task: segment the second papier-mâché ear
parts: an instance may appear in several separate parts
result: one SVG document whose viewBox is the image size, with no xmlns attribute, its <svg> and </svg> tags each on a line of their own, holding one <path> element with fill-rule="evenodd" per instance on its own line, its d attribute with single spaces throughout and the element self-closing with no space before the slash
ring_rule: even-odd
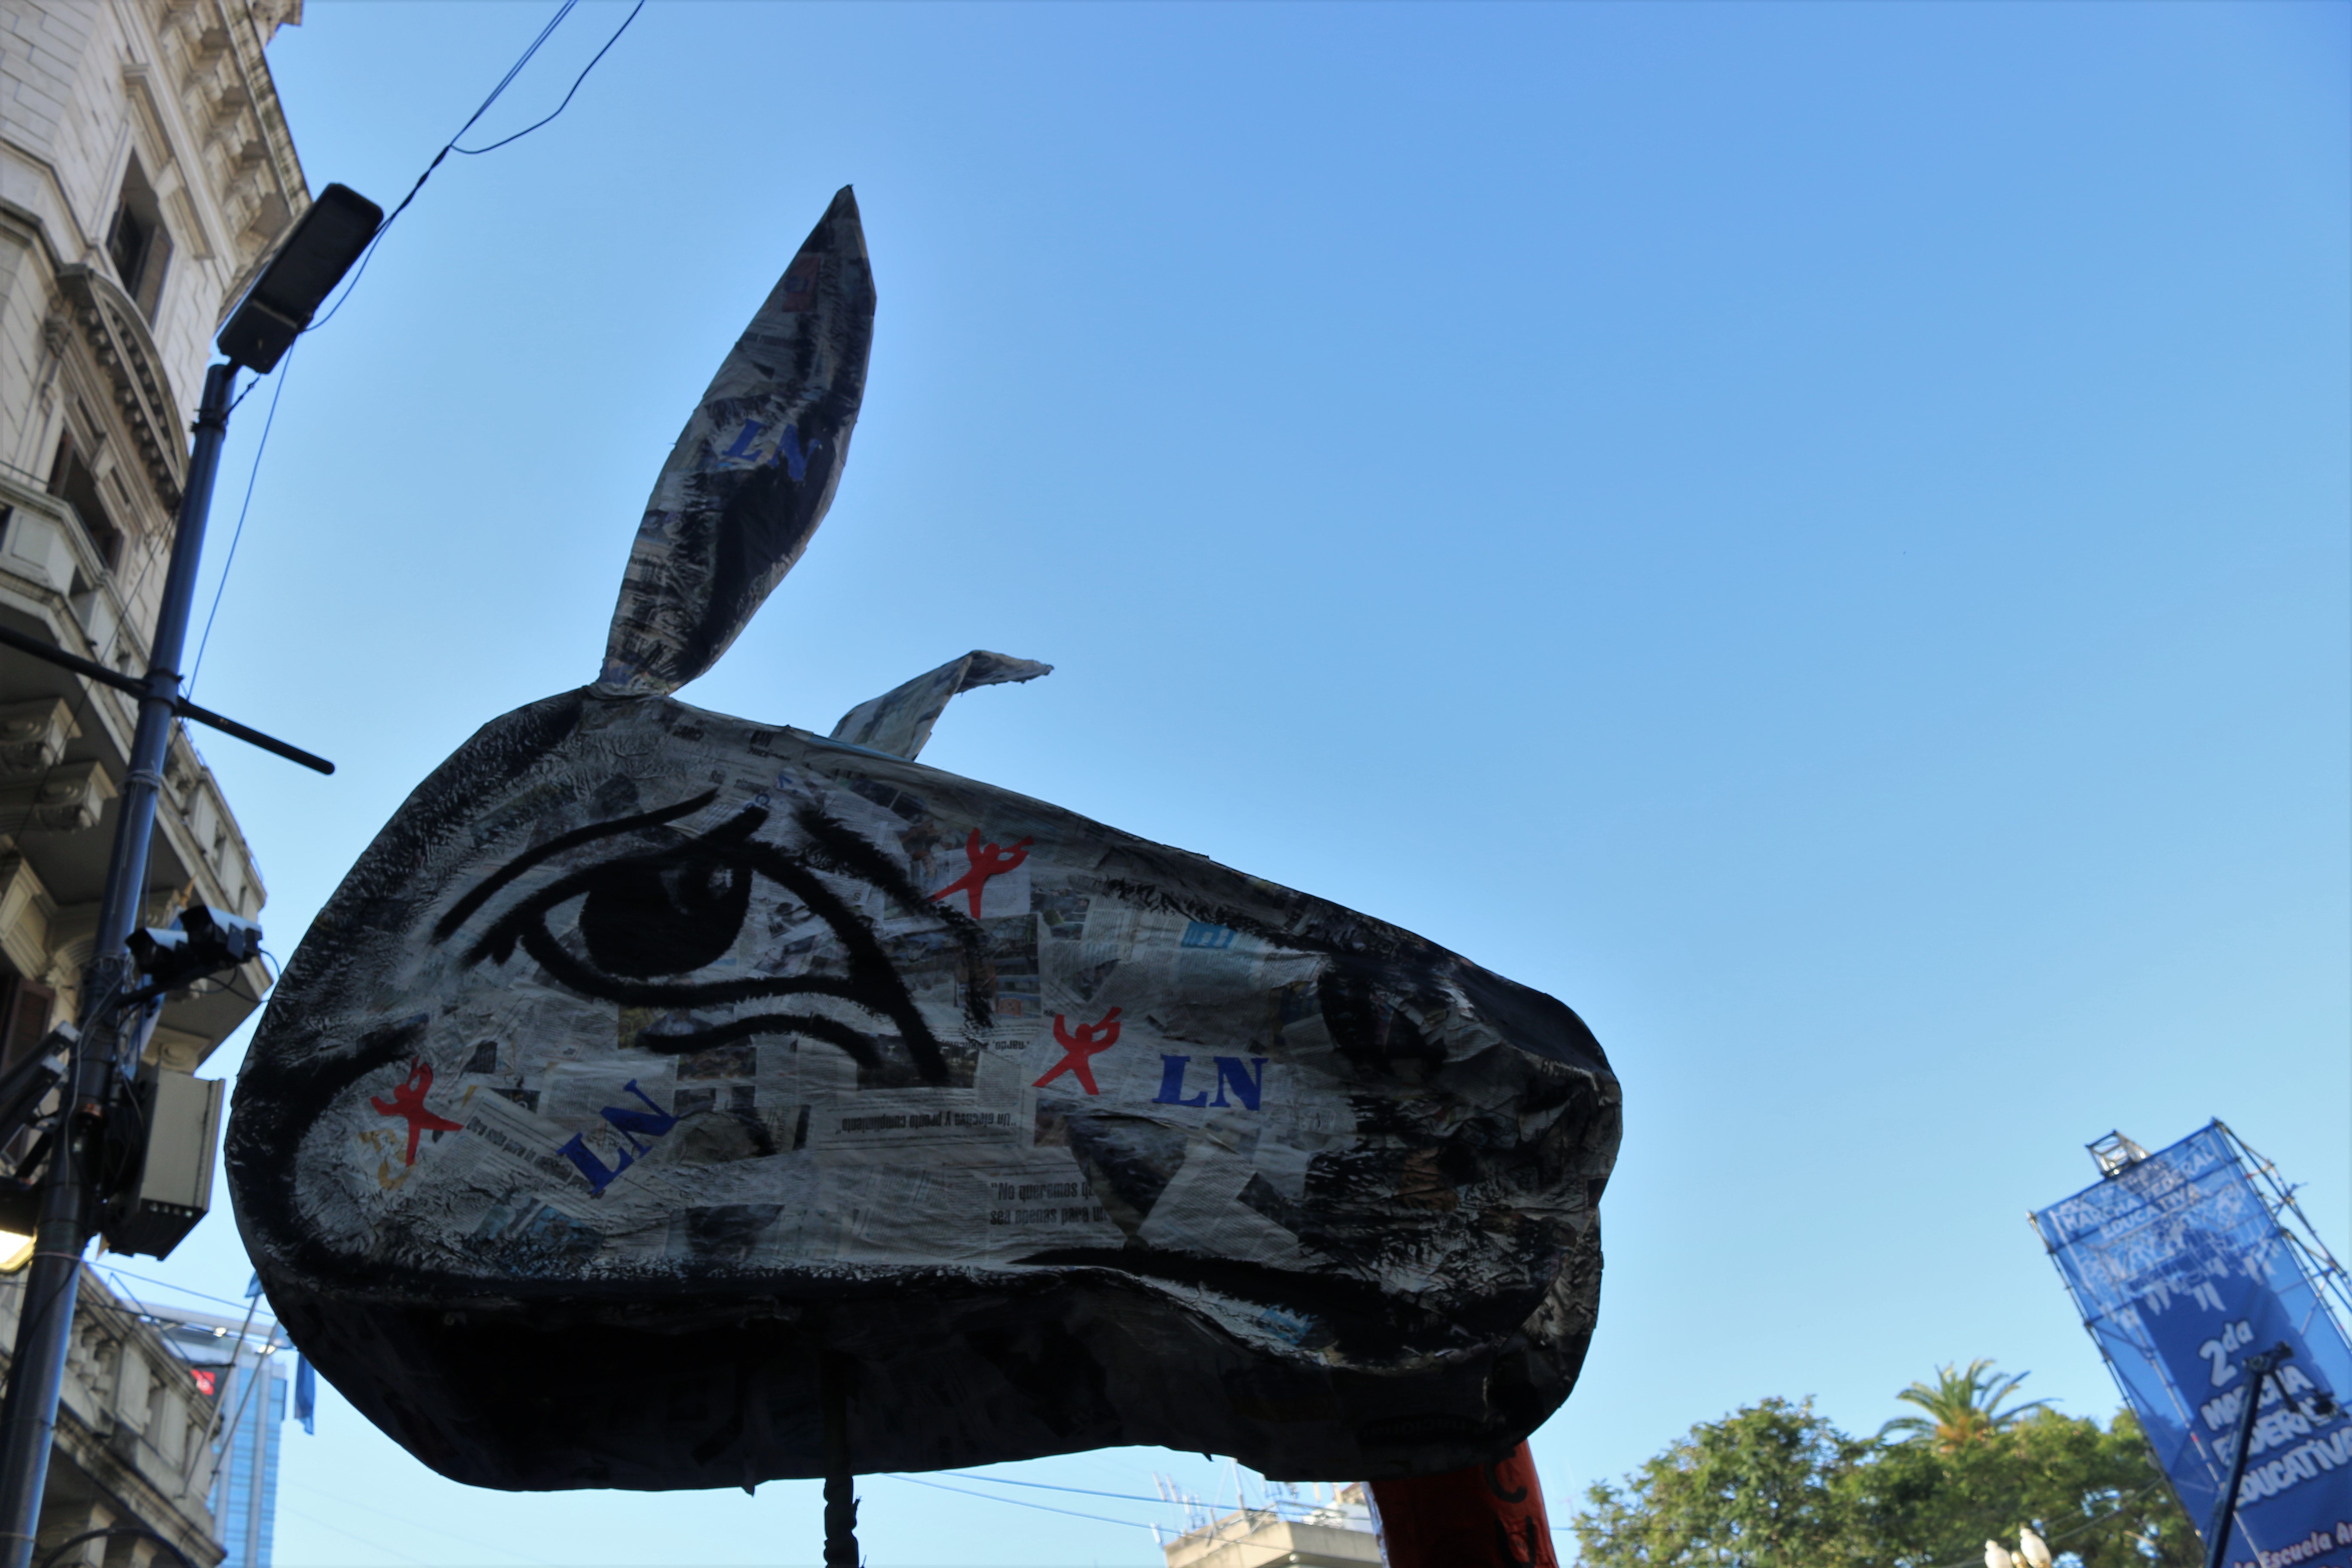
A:
<svg viewBox="0 0 2352 1568">
<path fill-rule="evenodd" d="M 1024 682 L 1053 672 L 1052 665 L 982 650 L 975 650 L 850 710 L 836 725 L 830 739 L 911 761 L 916 760 L 950 700 L 961 692 L 992 684 Z"/>
<path fill-rule="evenodd" d="M 850 186 L 839 191 L 714 377 L 661 471 L 632 547 L 596 689 L 604 696 L 665 696 L 709 669 L 803 551 L 827 510 L 842 471 L 863 397 L 877 299 L 857 207 Z"/>
</svg>

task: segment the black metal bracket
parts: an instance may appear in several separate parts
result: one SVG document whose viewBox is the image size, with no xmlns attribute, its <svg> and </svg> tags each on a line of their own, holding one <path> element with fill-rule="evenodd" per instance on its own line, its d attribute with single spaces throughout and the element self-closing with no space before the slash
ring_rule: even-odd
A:
<svg viewBox="0 0 2352 1568">
<path fill-rule="evenodd" d="M 121 673 L 1 625 L 0 645 L 12 647 L 142 700 L 154 695 L 146 680 Z M 178 716 L 222 731 L 320 773 L 331 775 L 336 770 L 331 762 L 180 698 L 174 698 L 172 704 Z"/>
<path fill-rule="evenodd" d="M 68 1028 L 59 1028 L 0 1075 L 0 1148 L 11 1142 L 35 1119 L 41 1102 L 51 1089 L 64 1080 L 70 1068 L 70 1050 L 79 1037 Z"/>
</svg>

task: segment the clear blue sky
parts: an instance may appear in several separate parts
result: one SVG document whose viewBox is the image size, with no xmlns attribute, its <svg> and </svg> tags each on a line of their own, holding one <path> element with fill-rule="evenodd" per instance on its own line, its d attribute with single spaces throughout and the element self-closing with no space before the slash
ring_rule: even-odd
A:
<svg viewBox="0 0 2352 1568">
<path fill-rule="evenodd" d="M 206 739 L 264 865 L 279 954 L 406 791 L 484 719 L 593 677 L 628 541 L 655 471 L 715 365 L 838 184 L 856 183 L 882 296 L 868 402 L 832 520 L 748 635 L 689 701 L 823 731 L 854 703 L 975 646 L 1057 664 L 1050 679 L 963 698 L 924 757 L 1397 921 L 1572 1003 L 1596 1027 L 1626 1086 L 1601 1330 L 1580 1389 L 1535 1440 L 1556 1518 L 1695 1422 L 1780 1394 L 1868 1431 L 1937 1363 L 1987 1354 L 2073 1413 L 2107 1415 L 2116 1397 L 2023 1216 L 2092 1178 L 2083 1144 L 2116 1126 L 2153 1146 L 2220 1115 L 2292 1173 L 2339 1251 L 2352 1218 L 2352 911 L 2347 135 L 2352 16 L 2344 5 L 699 6 L 652 5 L 555 123 L 499 153 L 444 163 L 339 318 L 296 355 L 197 697 L 338 760 L 331 781 Z M 289 1427 L 280 1564 L 814 1562 L 814 1484 L 740 1493 L 505 1497 L 439 1481 L 330 1396 L 316 1439 Z M 550 7 L 312 5 L 271 58 L 313 186 L 341 179 L 390 205 L 545 20 Z M 1157 1563 L 1147 1532 L 872 1481 L 865 1541 L 878 1563 Z M 480 129 L 489 138 L 542 114 L 625 12 L 584 5 Z M 1153 1468 L 1205 1479 L 1200 1458 L 1127 1451 L 1021 1467 L 1030 1479 L 1147 1494 Z M 236 1296 L 247 1265 L 220 1217 L 153 1273 Z M 272 387 L 238 412 L 205 584 L 217 573 Z M 1034 1499 L 1139 1521 L 1153 1507 L 1038 1492 Z"/>
</svg>

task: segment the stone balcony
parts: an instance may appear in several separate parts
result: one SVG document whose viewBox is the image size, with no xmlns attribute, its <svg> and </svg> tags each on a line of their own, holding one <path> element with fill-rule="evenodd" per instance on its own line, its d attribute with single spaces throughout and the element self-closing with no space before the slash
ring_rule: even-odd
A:
<svg viewBox="0 0 2352 1568">
<path fill-rule="evenodd" d="M 0 951 L 18 973 L 59 992 L 58 1017 L 68 1016 L 81 966 L 89 953 L 136 714 L 129 696 L 13 649 L 0 648 Z M 144 626 L 152 601 L 134 565 L 129 605 L 116 573 L 107 570 L 72 507 L 14 470 L 0 468 L 0 621 L 75 654 L 133 674 L 144 673 Z M 247 845 L 215 781 L 183 730 L 175 731 L 168 756 L 147 882 L 146 922 L 164 922 L 190 899 L 252 919 L 267 895 Z M 168 1066 L 190 1071 L 255 1008 L 274 976 L 257 960 L 235 975 L 233 984 L 175 996 L 167 1003 L 152 1049 Z"/>
<path fill-rule="evenodd" d="M 121 1525 L 141 1525 L 166 1537 L 197 1568 L 207 1568 L 223 1559 L 208 1502 L 216 1457 L 211 1440 L 219 1396 L 203 1392 L 188 1363 L 167 1349 L 159 1332 L 114 1295 L 97 1274 L 85 1267 L 58 1418 L 55 1445 L 35 1551 L 44 1556 L 78 1533 Z M 171 1559 L 152 1541 L 121 1536 L 85 1542 L 58 1562 L 71 1568 L 141 1568 Z M 26 1275 L 0 1278 L 0 1344 L 14 1344 Z"/>
</svg>

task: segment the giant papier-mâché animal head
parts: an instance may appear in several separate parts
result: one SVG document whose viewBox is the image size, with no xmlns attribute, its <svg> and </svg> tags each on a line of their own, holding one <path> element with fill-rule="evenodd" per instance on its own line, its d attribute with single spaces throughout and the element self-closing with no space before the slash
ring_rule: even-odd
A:
<svg viewBox="0 0 2352 1568">
<path fill-rule="evenodd" d="M 830 736 L 688 708 L 669 694 L 714 663 L 806 545 L 838 485 L 863 391 L 876 297 L 856 202 L 843 190 L 728 356 L 659 476 L 631 553 L 600 679 L 490 721 L 414 792 L 350 872 L 289 963 L 237 1082 L 227 1163 L 240 1229 L 280 1319 L 320 1371 L 384 1431 L 446 1476 L 507 1489 L 710 1487 L 822 1473 L 818 1362 L 846 1369 L 850 1454 L 857 1470 L 934 1469 L 1128 1443 L 1231 1454 L 1277 1478 L 1371 1479 L 1453 1468 L 1501 1456 L 1555 1409 L 1571 1387 L 1595 1321 L 1601 1266 L 1596 1205 L 1619 1138 L 1619 1088 L 1597 1043 L 1570 1008 L 1384 922 L 913 760 L 954 693 L 1049 668 L 977 651 L 854 710 Z"/>
</svg>

